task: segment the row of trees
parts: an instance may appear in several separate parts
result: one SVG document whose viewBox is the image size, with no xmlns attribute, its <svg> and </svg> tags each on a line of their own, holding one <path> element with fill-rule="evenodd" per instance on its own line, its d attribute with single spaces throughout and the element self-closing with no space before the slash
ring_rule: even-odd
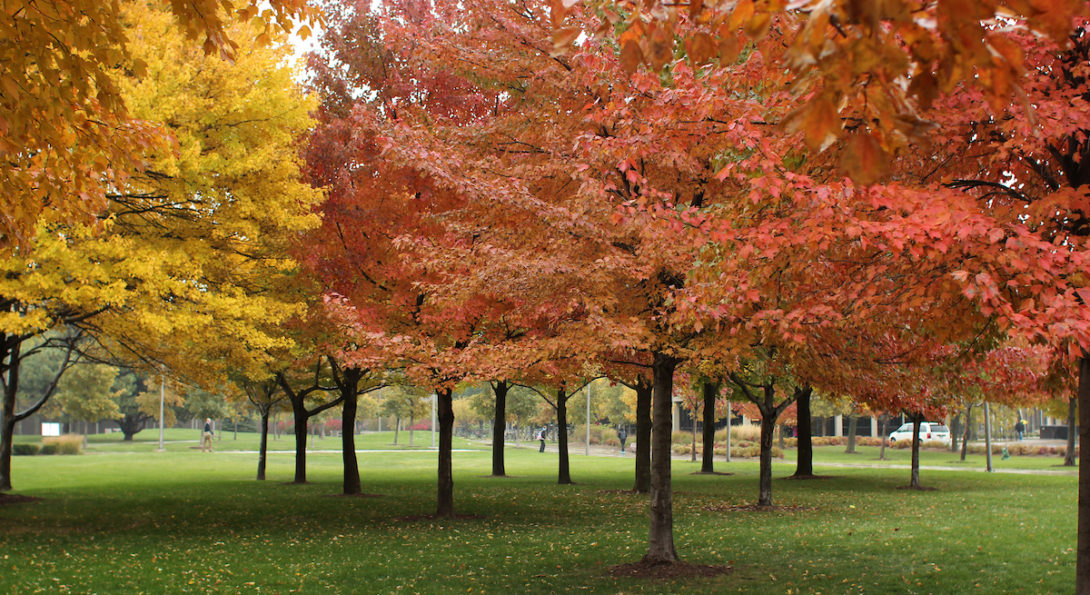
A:
<svg viewBox="0 0 1090 595">
<path fill-rule="evenodd" d="M 795 402 L 804 421 L 815 390 L 878 411 L 907 411 L 917 422 L 978 398 L 1015 404 L 1075 395 L 1077 366 L 1081 415 L 1090 416 L 1090 311 L 1087 307 L 1088 118 L 1086 2 L 952 2 L 751 2 L 675 5 L 487 0 L 471 3 L 407 0 L 384 3 L 278 1 L 262 14 L 245 2 L 232 19 L 202 3 L 111 3 L 91 36 L 73 26 L 32 51 L 35 11 L 20 11 L 5 51 L 35 62 L 26 76 L 5 74 L 1 146 L 13 188 L 0 287 L 4 397 L 0 461 L 9 459 L 14 407 L 24 343 L 53 329 L 82 329 L 107 353 L 162 368 L 207 387 L 235 381 L 263 414 L 282 398 L 291 405 L 297 430 L 296 481 L 305 481 L 306 420 L 339 407 L 344 428 L 355 424 L 360 397 L 392 383 L 434 388 L 440 428 L 437 515 L 454 514 L 451 450 L 454 387 L 464 382 L 490 382 L 498 433 L 513 385 L 534 386 L 555 410 L 561 448 L 560 482 L 570 482 L 565 455 L 569 399 L 585 383 L 602 375 L 636 392 L 636 488 L 650 492 L 649 564 L 675 562 L 670 479 L 671 409 L 678 372 L 700 384 L 713 420 L 715 395 L 725 386 L 759 411 L 762 425 L 759 504 L 770 505 L 772 428 Z M 320 50 L 309 58 L 307 90 L 296 84 L 270 24 L 318 10 L 326 17 Z M 1079 585 L 1090 590 L 1090 478 L 1081 478 Z M 361 490 L 352 434 L 344 432 L 345 492 Z M 206 50 L 234 54 L 229 64 L 194 48 L 182 32 L 207 37 Z M 62 76 L 64 98 L 24 94 Z M 504 475 L 502 440 L 494 440 L 493 474 Z M 10 468 L 0 468 L 0 487 L 10 487 Z M 67 15 L 73 3 L 42 4 Z M 800 475 L 809 449 L 800 443 Z"/>
</svg>

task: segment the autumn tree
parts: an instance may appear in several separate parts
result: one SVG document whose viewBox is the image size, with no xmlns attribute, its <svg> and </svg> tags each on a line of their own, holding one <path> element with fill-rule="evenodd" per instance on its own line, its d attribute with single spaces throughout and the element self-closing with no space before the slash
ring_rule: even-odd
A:
<svg viewBox="0 0 1090 595">
<path fill-rule="evenodd" d="M 25 250 L 33 241 L 40 224 L 92 223 L 99 218 L 115 188 L 124 186 L 129 176 L 145 167 L 141 149 L 155 146 L 166 148 L 171 130 L 134 113 L 122 88 L 123 76 L 146 76 L 146 61 L 134 47 L 139 45 L 127 14 L 133 3 L 74 0 L 49 0 L 6 7 L 0 30 L 0 61 L 7 65 L 0 81 L 0 157 L 6 165 L 0 173 L 0 186 L 5 187 L 0 218 L 0 244 L 9 249 L 17 244 Z M 155 2 L 153 10 L 162 12 L 170 23 L 169 37 L 185 41 L 187 48 L 198 50 L 195 39 L 203 40 L 203 52 L 233 58 L 253 38 L 232 24 L 254 23 L 259 44 L 278 34 L 295 28 L 296 19 L 312 19 L 313 11 L 302 0 L 226 3 L 209 0 L 185 2 Z"/>
</svg>

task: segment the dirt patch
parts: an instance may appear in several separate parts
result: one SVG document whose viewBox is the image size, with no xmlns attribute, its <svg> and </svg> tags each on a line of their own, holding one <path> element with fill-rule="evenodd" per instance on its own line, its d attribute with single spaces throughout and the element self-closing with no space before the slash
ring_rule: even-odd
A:
<svg viewBox="0 0 1090 595">
<path fill-rule="evenodd" d="M 3 506 L 27 502 L 41 501 L 41 498 L 16 494 L 12 494 L 0 493 L 0 506 Z"/>
<path fill-rule="evenodd" d="M 715 505 L 705 507 L 705 510 L 716 512 L 732 512 L 736 511 L 749 512 L 794 512 L 816 510 L 815 507 L 791 505 L 783 505 L 763 506 L 751 504 L 745 505 Z"/>
<path fill-rule="evenodd" d="M 734 569 L 730 566 L 720 566 L 693 564 L 685 562 L 664 563 L 660 562 L 654 563 L 641 561 L 634 563 L 613 566 L 608 569 L 608 574 L 615 578 L 635 578 L 647 580 L 666 580 L 683 578 L 712 577 L 730 573 Z"/>
</svg>

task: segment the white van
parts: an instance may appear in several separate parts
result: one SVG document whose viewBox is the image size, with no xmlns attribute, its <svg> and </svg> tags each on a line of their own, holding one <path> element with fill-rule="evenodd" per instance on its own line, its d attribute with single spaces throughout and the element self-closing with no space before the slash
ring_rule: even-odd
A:
<svg viewBox="0 0 1090 595">
<path fill-rule="evenodd" d="M 935 422 L 922 422 L 920 428 L 920 442 L 934 441 L 949 445 L 951 442 L 951 436 L 948 427 Z M 889 439 L 891 443 L 895 443 L 899 441 L 912 441 L 913 429 L 914 423 L 906 423 L 890 434 Z"/>
</svg>

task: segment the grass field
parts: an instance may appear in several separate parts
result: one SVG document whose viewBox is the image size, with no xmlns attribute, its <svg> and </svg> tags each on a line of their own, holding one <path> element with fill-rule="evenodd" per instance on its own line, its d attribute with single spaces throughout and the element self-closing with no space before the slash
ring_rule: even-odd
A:
<svg viewBox="0 0 1090 595">
<path fill-rule="evenodd" d="M 753 461 L 717 462 L 718 469 L 734 475 L 691 475 L 699 466 L 681 461 L 674 462 L 675 536 L 679 553 L 688 562 L 732 565 L 732 574 L 662 583 L 611 577 L 609 566 L 638 560 L 646 548 L 647 500 L 631 493 L 632 458 L 572 456 L 573 486 L 556 486 L 556 453 L 538 454 L 534 448 L 508 448 L 508 479 L 489 478 L 490 456 L 487 450 L 454 453 L 456 509 L 467 517 L 444 521 L 426 517 L 434 508 L 435 454 L 427 451 L 369 452 L 359 455 L 364 489 L 374 497 L 340 498 L 340 455 L 315 453 L 308 456 L 310 485 L 291 485 L 292 456 L 271 454 L 267 482 L 253 481 L 256 456 L 228 450 L 229 434 L 211 455 L 174 441 L 165 453 L 154 452 L 156 435 L 131 444 L 94 443 L 86 455 L 15 457 L 13 477 L 18 493 L 42 500 L 0 506 L 0 590 L 6 592 L 65 591 L 111 593 L 188 591 L 417 593 L 619 592 L 1026 593 L 1070 592 L 1073 587 L 1076 488 L 1074 476 L 988 474 L 965 471 L 924 471 L 923 482 L 937 491 L 917 492 L 896 489 L 907 483 L 907 470 L 820 467 L 823 457 L 871 463 L 877 454 L 839 455 L 837 446 L 818 450 L 818 471 L 833 478 L 801 482 L 781 479 L 794 470 L 793 454 L 775 464 L 774 501 L 785 508 L 769 512 L 735 509 L 756 501 L 756 465 Z M 391 436 L 361 437 L 361 449 L 388 450 Z M 419 433 L 416 442 L 430 445 L 430 434 Z M 291 443 L 281 438 L 277 451 Z"/>
</svg>

